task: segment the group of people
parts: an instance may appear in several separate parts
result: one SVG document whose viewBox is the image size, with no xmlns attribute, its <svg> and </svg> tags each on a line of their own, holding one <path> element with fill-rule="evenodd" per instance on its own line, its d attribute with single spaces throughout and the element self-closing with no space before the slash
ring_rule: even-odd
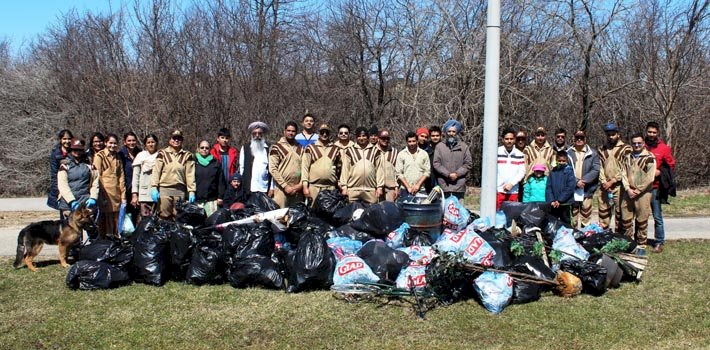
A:
<svg viewBox="0 0 710 350">
<path fill-rule="evenodd" d="M 598 191 L 600 195 L 598 210 L 600 225 L 605 229 L 610 228 L 612 215 L 615 219 L 615 231 L 635 240 L 641 253 L 645 253 L 647 243 L 648 217 L 653 214 L 655 234 L 653 252 L 662 253 L 665 240 L 661 204 L 667 196 L 667 187 L 661 185 L 663 179 L 669 179 L 663 183 L 672 184 L 675 161 L 668 146 L 658 138 L 660 128 L 657 122 L 649 122 L 646 126 L 645 134 L 633 133 L 627 145 L 621 138 L 618 127 L 611 122 L 603 126 L 607 143 L 596 149 L 587 144 L 585 131 L 579 130 L 574 133 L 571 146 L 566 143 L 567 133 L 563 128 L 555 130 L 553 143 L 548 142 L 545 127 L 539 127 L 535 130 L 533 142 L 529 144 L 527 135 L 524 131 L 504 130 L 501 135 L 502 145 L 498 148 L 497 209 L 505 201 L 542 202 L 550 204 L 552 214 L 571 225 L 584 227 L 591 223 L 593 195 Z"/>
<path fill-rule="evenodd" d="M 51 185 L 47 204 L 60 211 L 62 217 L 82 203 L 90 207 L 99 206 L 99 232 L 117 235 L 119 209 L 124 206 L 134 220 L 155 213 L 166 220 L 175 218 L 175 203 L 181 199 L 197 203 L 210 214 L 220 208 L 239 209 L 252 195 L 268 195 L 282 208 L 301 202 L 313 203 L 321 190 L 338 190 L 351 201 L 371 203 L 427 192 L 438 184 L 446 195 L 463 199 L 466 192 L 466 178 L 473 167 L 469 146 L 461 140 L 461 122 L 451 119 L 442 126 L 421 127 L 404 135 L 406 147 L 399 149 L 392 147 L 390 131 L 375 127 L 357 127 L 352 136 L 350 126 L 343 124 L 333 129 L 327 124 L 317 124 L 314 115 L 305 114 L 300 126 L 292 120 L 284 124 L 281 137 L 272 145 L 265 141 L 270 130 L 265 122 L 255 121 L 248 126 L 249 140 L 238 149 L 231 145 L 232 134 L 228 128 L 217 130 L 215 142 L 200 140 L 194 153 L 183 148 L 183 132 L 177 128 L 170 133 L 167 147 L 160 148 L 158 137 L 152 134 L 143 137 L 143 151 L 134 132 L 125 133 L 120 150 L 118 135 L 96 133 L 89 139 L 89 147 L 68 130 L 59 132 L 59 143 L 51 152 Z M 646 244 L 647 218 L 652 211 L 655 220 L 656 252 L 662 251 L 664 238 L 658 191 L 662 163 L 673 172 L 675 163 L 667 145 L 658 139 L 659 124 L 652 122 L 647 125 L 646 136 L 633 134 L 630 146 L 621 141 L 617 126 L 611 123 L 604 126 L 608 142 L 597 150 L 587 145 L 584 131 L 575 131 L 573 145 L 567 146 L 565 129 L 556 129 L 552 145 L 543 127 L 536 128 L 533 142 L 528 145 L 526 132 L 504 129 L 497 157 L 497 208 L 505 201 L 543 202 L 551 204 L 553 214 L 571 224 L 589 225 L 592 212 L 592 196 L 599 187 L 604 200 L 599 203 L 599 216 L 602 226 L 609 227 L 613 211 L 616 221 L 616 230 L 636 239 L 640 246 Z"/>
</svg>

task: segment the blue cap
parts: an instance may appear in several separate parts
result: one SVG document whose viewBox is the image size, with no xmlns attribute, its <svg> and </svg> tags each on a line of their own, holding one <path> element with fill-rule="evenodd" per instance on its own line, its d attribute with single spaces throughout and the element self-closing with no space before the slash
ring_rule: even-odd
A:
<svg viewBox="0 0 710 350">
<path fill-rule="evenodd" d="M 609 122 L 611 123 L 607 123 L 604 127 L 604 131 L 607 132 L 618 132 L 619 130 L 617 126 L 613 123 Z"/>
</svg>

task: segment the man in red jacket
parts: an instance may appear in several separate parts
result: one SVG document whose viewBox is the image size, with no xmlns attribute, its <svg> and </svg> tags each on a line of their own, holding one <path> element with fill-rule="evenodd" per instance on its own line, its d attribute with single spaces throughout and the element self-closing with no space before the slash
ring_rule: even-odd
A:
<svg viewBox="0 0 710 350">
<path fill-rule="evenodd" d="M 664 163 L 673 171 L 675 171 L 675 160 L 672 155 L 670 147 L 657 137 L 661 128 L 657 122 L 652 121 L 647 123 L 646 128 L 646 134 L 645 141 L 647 149 L 655 156 L 656 164 L 655 178 L 653 184 L 653 194 L 651 203 L 654 222 L 654 226 L 655 246 L 652 252 L 659 253 L 663 252 L 663 245 L 665 241 L 665 235 L 663 221 L 661 204 L 657 197 L 660 183 L 661 168 Z"/>
<path fill-rule="evenodd" d="M 213 146 L 210 152 L 213 157 L 221 164 L 221 170 L 223 181 L 218 182 L 221 184 L 229 184 L 232 177 L 238 168 L 238 150 L 230 146 L 231 132 L 228 128 L 221 128 L 218 132 L 217 141 Z M 222 200 L 218 198 L 217 203 L 218 207 L 222 205 Z M 222 188 L 220 193 L 226 193 L 226 188 Z"/>
</svg>

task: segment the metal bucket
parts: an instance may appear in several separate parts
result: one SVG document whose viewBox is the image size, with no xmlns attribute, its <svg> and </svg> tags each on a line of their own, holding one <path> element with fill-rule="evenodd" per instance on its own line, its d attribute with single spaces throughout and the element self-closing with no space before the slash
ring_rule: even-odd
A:
<svg viewBox="0 0 710 350">
<path fill-rule="evenodd" d="M 404 221 L 409 224 L 410 227 L 423 232 L 428 232 L 432 240 L 437 240 L 442 231 L 443 210 L 440 202 L 437 201 L 431 204 L 422 204 L 403 202 L 401 203 L 404 214 Z"/>
</svg>

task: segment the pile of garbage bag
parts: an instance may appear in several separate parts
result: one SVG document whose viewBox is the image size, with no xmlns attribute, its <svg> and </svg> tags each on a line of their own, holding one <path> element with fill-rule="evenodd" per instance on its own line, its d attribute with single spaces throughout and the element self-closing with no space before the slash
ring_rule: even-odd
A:
<svg viewBox="0 0 710 350">
<path fill-rule="evenodd" d="M 82 246 L 77 261 L 69 271 L 66 280 L 67 287 L 82 290 L 116 288 L 133 282 L 161 286 L 172 280 L 194 285 L 229 284 L 235 288 L 256 287 L 282 290 L 289 293 L 329 289 L 347 294 L 348 287 L 368 286 L 399 295 L 412 295 L 421 305 L 421 296 L 433 297 L 440 306 L 472 298 L 492 313 L 501 313 L 508 305 L 534 302 L 548 291 L 567 298 L 583 293 L 598 296 L 626 281 L 638 281 L 643 271 L 643 262 L 633 255 L 634 242 L 594 225 L 576 231 L 548 214 L 549 207 L 539 204 L 504 203 L 491 225 L 491 218 L 481 218 L 467 210 L 457 198 L 451 197 L 442 200 L 441 232 L 432 233 L 418 230 L 415 223 L 407 223 L 399 203 L 385 202 L 369 205 L 350 203 L 336 191 L 321 191 L 312 208 L 300 205 L 280 210 L 266 195 L 246 202 L 246 207 L 235 211 L 220 209 L 208 217 L 196 204 L 180 203 L 176 221 L 168 221 L 155 217 L 144 217 L 129 240 L 91 239 Z"/>
</svg>

